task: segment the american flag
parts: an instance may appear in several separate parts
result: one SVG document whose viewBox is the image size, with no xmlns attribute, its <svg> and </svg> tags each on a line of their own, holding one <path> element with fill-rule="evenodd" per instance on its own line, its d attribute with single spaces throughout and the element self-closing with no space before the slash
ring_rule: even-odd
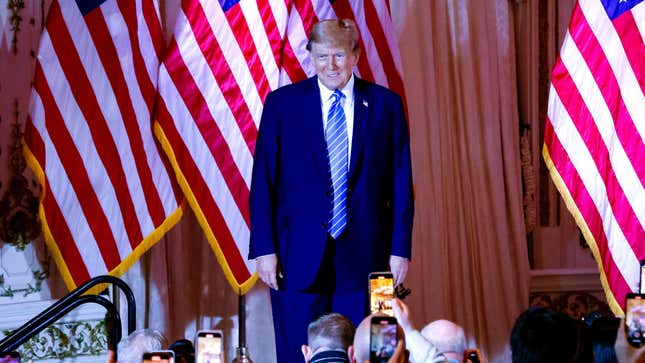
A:
<svg viewBox="0 0 645 363">
<path fill-rule="evenodd" d="M 610 307 L 618 314 L 623 312 L 626 293 L 639 290 L 639 261 L 645 258 L 645 2 L 641 0 L 580 0 L 575 7 L 559 58 L 554 66 L 550 91 L 543 154 L 553 180 L 581 230 L 595 257 Z"/>
<path fill-rule="evenodd" d="M 129 267 L 181 217 L 178 193 L 170 167 L 165 165 L 163 153 L 157 146 L 152 130 L 151 114 L 156 97 L 156 83 L 163 38 L 157 2 L 153 0 L 119 1 L 64 0 L 51 3 L 36 62 L 34 83 L 30 105 L 30 116 L 25 128 L 24 141 L 27 160 L 43 186 L 40 213 L 46 241 L 69 289 L 74 288 L 91 277 L 108 273 L 119 275 Z"/>
<path fill-rule="evenodd" d="M 251 288 L 256 278 L 254 264 L 247 260 L 249 236 L 249 191 L 254 149 L 263 103 L 268 93 L 282 85 L 301 80 L 314 74 L 305 46 L 309 28 L 319 20 L 334 18 L 352 18 L 360 29 L 362 54 L 357 72 L 361 77 L 384 85 L 403 95 L 400 58 L 387 0 L 337 0 L 228 0 L 212 1 L 183 0 L 169 50 L 160 70 L 158 116 L 154 131 L 170 159 L 180 184 L 230 283 L 236 291 L 243 293 Z"/>
</svg>

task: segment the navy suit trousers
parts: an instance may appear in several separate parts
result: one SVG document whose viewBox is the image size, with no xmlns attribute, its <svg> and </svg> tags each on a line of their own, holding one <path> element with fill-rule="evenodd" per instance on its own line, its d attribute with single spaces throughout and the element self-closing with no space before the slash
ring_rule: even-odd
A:
<svg viewBox="0 0 645 363">
<path fill-rule="evenodd" d="M 336 244 L 345 242 L 341 240 L 337 241 L 328 236 L 327 246 L 321 268 L 312 286 L 304 291 L 293 291 L 288 288 L 288 281 L 281 285 L 286 285 L 287 289 L 270 290 L 276 343 L 277 362 L 283 363 L 300 363 L 305 361 L 300 348 L 303 344 L 307 344 L 307 326 L 314 320 L 323 315 L 333 312 L 339 313 L 349 318 L 356 326 L 368 315 L 369 305 L 367 288 L 368 284 L 368 276 L 365 276 L 363 288 L 356 288 L 354 284 L 348 286 L 345 282 L 347 278 L 344 268 L 349 261 L 341 261 L 336 251 Z"/>
</svg>

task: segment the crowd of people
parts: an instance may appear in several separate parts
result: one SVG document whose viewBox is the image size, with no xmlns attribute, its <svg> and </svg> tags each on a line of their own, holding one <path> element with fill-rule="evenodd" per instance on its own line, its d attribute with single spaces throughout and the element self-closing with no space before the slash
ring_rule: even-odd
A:
<svg viewBox="0 0 645 363">
<path fill-rule="evenodd" d="M 393 306 L 396 328 L 393 351 L 386 359 L 378 358 L 373 354 L 373 332 L 371 328 L 374 317 L 386 316 L 380 312 L 364 318 L 356 327 L 349 318 L 337 313 L 330 313 L 317 318 L 309 324 L 307 331 L 307 342 L 301 346 L 303 360 L 308 363 L 352 363 L 375 362 L 400 363 L 436 363 L 443 362 L 486 363 L 486 357 L 477 349 L 468 349 L 465 330 L 455 323 L 442 319 L 431 322 L 419 330 L 414 325 L 409 307 L 399 299 L 393 299 Z M 622 319 L 591 315 L 582 320 L 576 320 L 565 314 L 542 307 L 531 307 L 517 318 L 510 335 L 510 345 L 513 363 L 602 363 L 645 362 L 645 347 L 638 348 L 631 346 L 621 328 L 624 323 Z M 195 363 L 195 351 L 192 341 L 183 338 L 170 345 L 162 334 L 154 330 L 144 329 L 133 332 L 118 344 L 117 354 L 119 363 L 141 363 L 143 353 L 168 349 L 174 351 L 176 363 Z"/>
</svg>

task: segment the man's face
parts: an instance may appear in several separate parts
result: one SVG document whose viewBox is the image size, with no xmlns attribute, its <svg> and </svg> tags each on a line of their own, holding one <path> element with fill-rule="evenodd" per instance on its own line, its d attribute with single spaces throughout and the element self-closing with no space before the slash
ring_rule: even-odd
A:
<svg viewBox="0 0 645 363">
<path fill-rule="evenodd" d="M 312 43 L 310 54 L 318 76 L 322 84 L 331 90 L 342 89 L 348 82 L 352 74 L 352 68 L 357 64 L 359 56 L 359 52 L 353 52 L 348 47 L 334 46 L 326 44 Z"/>
</svg>

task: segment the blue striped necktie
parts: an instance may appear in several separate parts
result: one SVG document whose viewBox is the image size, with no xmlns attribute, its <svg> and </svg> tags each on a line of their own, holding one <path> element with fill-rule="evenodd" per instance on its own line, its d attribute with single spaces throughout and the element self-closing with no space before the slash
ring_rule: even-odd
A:
<svg viewBox="0 0 645 363">
<path fill-rule="evenodd" d="M 344 95 L 341 91 L 336 90 L 329 99 L 333 100 L 329 110 L 326 131 L 326 141 L 331 174 L 331 180 L 333 191 L 333 206 L 331 218 L 328 224 L 328 232 L 335 239 L 342 233 L 346 226 L 346 201 L 347 185 L 348 163 L 348 139 L 345 114 L 341 102 Z"/>
</svg>

